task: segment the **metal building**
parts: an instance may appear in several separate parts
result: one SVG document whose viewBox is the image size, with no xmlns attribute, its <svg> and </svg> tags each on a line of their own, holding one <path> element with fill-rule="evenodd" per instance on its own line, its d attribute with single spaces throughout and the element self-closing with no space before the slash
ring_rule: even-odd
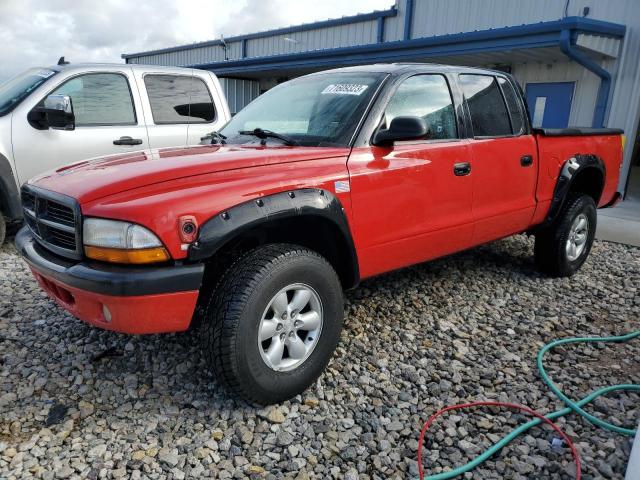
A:
<svg viewBox="0 0 640 480">
<path fill-rule="evenodd" d="M 285 80 L 310 72 L 347 65 L 399 61 L 433 62 L 491 67 L 511 72 L 525 89 L 534 125 L 563 127 L 568 125 L 620 127 L 626 131 L 627 141 L 620 188 L 624 188 L 633 176 L 632 187 L 640 189 L 638 126 L 640 111 L 640 1 L 631 0 L 397 0 L 389 9 L 251 34 L 152 51 L 121 55 L 127 63 L 187 66 L 211 70 L 223 79 L 232 112 L 236 112 L 262 92 Z"/>
</svg>

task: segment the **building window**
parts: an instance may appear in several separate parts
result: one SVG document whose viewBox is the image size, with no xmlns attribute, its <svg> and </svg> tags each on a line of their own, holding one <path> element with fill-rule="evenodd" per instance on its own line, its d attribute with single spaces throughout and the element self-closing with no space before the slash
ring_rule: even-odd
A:
<svg viewBox="0 0 640 480">
<path fill-rule="evenodd" d="M 159 124 L 209 123 L 215 119 L 215 110 L 211 96 L 205 82 L 198 78 L 185 76 L 167 75 L 146 75 L 144 79 L 151 107 L 154 123 Z"/>
<path fill-rule="evenodd" d="M 104 73 L 93 73 L 75 77 L 67 81 L 55 90 L 52 94 L 66 95 L 71 98 L 73 106 L 76 126 L 132 125 L 137 123 L 132 98 L 127 79 L 122 74 Z"/>
<path fill-rule="evenodd" d="M 512 135 L 511 125 L 508 112 L 502 95 L 494 77 L 493 76 L 472 74 L 464 74 L 459 76 L 461 85 L 471 116 L 474 135 L 476 137 L 487 137 Z"/>
<path fill-rule="evenodd" d="M 451 95 L 445 76 L 434 74 L 412 76 L 403 82 L 398 88 L 389 102 L 385 111 L 385 123 L 388 128 L 392 119 L 398 116 L 417 116 L 424 119 L 429 129 L 428 140 L 436 139 L 440 140 L 457 138 L 456 118 Z"/>
</svg>

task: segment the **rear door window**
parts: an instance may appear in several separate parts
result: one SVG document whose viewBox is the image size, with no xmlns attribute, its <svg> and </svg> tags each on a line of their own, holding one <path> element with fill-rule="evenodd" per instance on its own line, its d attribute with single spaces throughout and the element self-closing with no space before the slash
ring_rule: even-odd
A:
<svg viewBox="0 0 640 480">
<path fill-rule="evenodd" d="M 507 136 L 512 134 L 510 118 L 504 99 L 496 81 L 495 77 L 487 75 L 471 74 L 460 74 L 460 83 L 471 115 L 474 137 L 481 137 Z"/>
<path fill-rule="evenodd" d="M 513 85 L 505 77 L 498 77 L 498 82 L 501 88 L 505 98 L 509 112 L 512 126 L 512 133 L 517 135 L 523 132 L 525 126 L 523 113 L 515 91 Z"/>
<path fill-rule="evenodd" d="M 74 111 L 76 127 L 89 126 L 132 125 L 137 124 L 133 102 L 127 78 L 123 74 L 109 73 L 91 73 L 75 77 L 67 81 L 55 90 L 51 94 L 67 95 L 71 98 Z"/>
<path fill-rule="evenodd" d="M 437 74 L 424 74 L 410 77 L 400 85 L 390 100 L 385 111 L 385 123 L 388 128 L 392 119 L 398 116 L 417 116 L 424 119 L 429 129 L 428 140 L 434 140 L 454 139 L 458 137 L 457 133 L 456 118 L 452 99 L 448 85 L 444 76 Z"/>
<path fill-rule="evenodd" d="M 215 110 L 209 90 L 203 80 L 194 77 L 173 75 L 153 75 L 145 75 L 144 80 L 148 95 L 153 117 L 154 123 L 158 125 L 163 124 L 184 124 L 211 123 L 215 118 Z"/>
</svg>

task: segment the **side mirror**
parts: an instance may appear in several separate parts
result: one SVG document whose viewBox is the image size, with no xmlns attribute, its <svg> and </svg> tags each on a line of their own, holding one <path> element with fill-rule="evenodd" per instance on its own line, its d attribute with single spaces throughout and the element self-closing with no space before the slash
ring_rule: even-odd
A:
<svg viewBox="0 0 640 480">
<path fill-rule="evenodd" d="M 400 116 L 392 119 L 388 128 L 377 131 L 373 139 L 373 145 L 387 145 L 391 144 L 395 141 L 424 139 L 429 134 L 429 130 L 424 119 L 416 116 Z"/>
<path fill-rule="evenodd" d="M 75 117 L 71 98 L 67 95 L 60 95 L 54 94 L 46 97 L 42 105 L 36 107 L 29 113 L 28 118 L 29 122 L 36 128 L 42 129 L 75 130 Z"/>
</svg>

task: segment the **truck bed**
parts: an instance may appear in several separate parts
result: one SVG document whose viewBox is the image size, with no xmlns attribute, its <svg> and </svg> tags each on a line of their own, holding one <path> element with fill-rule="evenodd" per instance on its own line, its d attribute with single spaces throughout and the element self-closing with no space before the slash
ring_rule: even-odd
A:
<svg viewBox="0 0 640 480">
<path fill-rule="evenodd" d="M 567 160 L 576 155 L 595 155 L 603 161 L 605 170 L 604 190 L 598 203 L 599 207 L 605 206 L 615 199 L 619 180 L 623 152 L 622 129 L 570 127 L 559 129 L 534 129 L 534 133 L 537 139 L 539 162 L 537 197 L 538 204 L 534 218 L 533 224 L 537 224 L 543 221 L 551 203 L 556 185 L 563 166 Z"/>
</svg>

